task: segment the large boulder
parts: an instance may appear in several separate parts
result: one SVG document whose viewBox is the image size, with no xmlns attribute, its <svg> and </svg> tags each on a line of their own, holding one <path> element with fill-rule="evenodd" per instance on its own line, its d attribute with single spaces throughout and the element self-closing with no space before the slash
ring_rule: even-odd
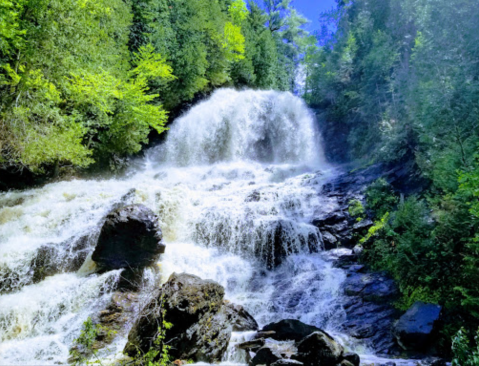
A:
<svg viewBox="0 0 479 366">
<path fill-rule="evenodd" d="M 264 346 L 257 351 L 255 355 L 251 360 L 249 363 L 250 366 L 263 365 L 269 366 L 273 364 L 282 359 L 282 357 L 280 353 L 270 347 Z"/>
<path fill-rule="evenodd" d="M 130 205 L 114 210 L 108 214 L 101 230 L 97 245 L 91 258 L 104 270 L 118 269 L 125 268 L 141 268 L 153 264 L 157 259 L 160 254 L 164 252 L 165 246 L 162 242 L 162 234 L 158 222 L 158 218 L 153 211 L 143 205 L 138 204 Z"/>
<path fill-rule="evenodd" d="M 398 342 L 405 350 L 410 350 L 423 351 L 428 345 L 431 340 L 434 328 L 435 322 L 439 320 L 441 310 L 441 306 L 433 304 L 428 304 L 421 302 L 415 302 L 408 310 L 405 314 L 401 316 L 395 327 L 394 332 Z"/>
<path fill-rule="evenodd" d="M 335 366 L 343 360 L 343 354 L 344 350 L 342 346 L 333 339 L 330 335 L 323 331 L 319 330 L 306 337 L 297 344 L 298 353 L 295 358 L 301 362 L 306 366 Z"/>
<path fill-rule="evenodd" d="M 222 286 L 212 280 L 204 280 L 194 275 L 173 273 L 149 304 L 141 310 L 140 316 L 130 332 L 125 352 L 131 356 L 135 356 L 138 351 L 146 353 L 152 346 L 158 335 L 158 329 L 165 322 L 171 323 L 173 327 L 165 331 L 165 342 L 171 347 L 169 354 L 171 358 L 178 359 L 212 363 L 220 361 L 226 351 L 233 329 L 253 330 L 257 329 L 256 322 L 251 322 L 251 316 L 243 309 L 237 308 L 233 305 L 223 303 L 224 291 Z"/>
<path fill-rule="evenodd" d="M 281 341 L 292 340 L 297 342 L 314 332 L 321 330 L 314 326 L 309 325 L 295 319 L 283 319 L 278 322 L 267 324 L 261 331 L 272 331 L 276 332 L 269 337 Z"/>
<path fill-rule="evenodd" d="M 233 331 L 238 332 L 256 330 L 260 329 L 255 319 L 245 310 L 243 306 L 230 303 L 225 303 L 225 309 L 230 321 L 229 321 L 232 326 Z"/>
<path fill-rule="evenodd" d="M 393 331 L 395 322 L 401 314 L 392 304 L 398 297 L 399 291 L 393 279 L 383 272 L 370 272 L 362 265 L 355 264 L 353 258 L 340 258 L 335 265 L 346 270 L 347 277 L 343 284 L 345 299 L 343 306 L 346 313 L 346 318 L 342 325 L 343 331 L 356 339 L 360 339 L 363 344 L 373 349 L 380 355 L 399 355 L 402 350 L 397 344 Z"/>
</svg>

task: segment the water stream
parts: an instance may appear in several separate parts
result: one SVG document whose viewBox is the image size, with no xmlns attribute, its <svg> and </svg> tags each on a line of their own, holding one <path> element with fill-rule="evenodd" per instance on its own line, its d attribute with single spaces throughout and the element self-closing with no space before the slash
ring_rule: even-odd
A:
<svg viewBox="0 0 479 366">
<path fill-rule="evenodd" d="M 69 349 L 87 317 L 103 308 L 108 302 L 121 271 L 113 271 L 100 275 L 89 272 L 90 260 L 85 258 L 93 250 L 103 218 L 112 208 L 122 204 L 143 203 L 158 213 L 167 248 L 159 263 L 161 282 L 174 272 L 186 272 L 217 281 L 225 287 L 227 300 L 245 306 L 261 325 L 284 318 L 296 318 L 329 331 L 344 343 L 363 353 L 371 353 L 338 332 L 344 313 L 341 306 L 341 284 L 345 277 L 343 270 L 334 268 L 322 252 L 321 232 L 309 223 L 318 210 L 328 210 L 328 203 L 320 195 L 320 186 L 335 173 L 324 160 L 319 135 L 312 116 L 302 100 L 290 94 L 270 91 L 238 91 L 222 89 L 175 121 L 164 144 L 148 151 L 145 157 L 136 161 L 130 171 L 120 179 L 98 180 L 76 180 L 53 183 L 37 189 L 0 194 L 0 365 L 45 365 L 67 363 Z M 269 244 L 275 235 L 280 235 L 281 241 L 292 254 L 274 271 L 266 267 L 273 260 Z M 126 342 L 126 337 L 118 337 L 108 350 L 111 360 L 119 356 Z M 241 355 L 234 355 L 231 347 L 227 362 L 242 363 Z M 232 343 L 248 338 L 248 334 L 234 334 Z M 146 297 L 150 289 L 147 285 L 143 291 Z"/>
</svg>

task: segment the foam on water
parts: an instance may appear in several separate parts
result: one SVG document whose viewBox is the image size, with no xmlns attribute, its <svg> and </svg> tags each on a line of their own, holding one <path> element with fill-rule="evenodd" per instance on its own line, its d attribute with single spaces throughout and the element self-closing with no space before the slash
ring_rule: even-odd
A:
<svg viewBox="0 0 479 366">
<path fill-rule="evenodd" d="M 77 180 L 50 184 L 38 189 L 0 194 L 0 363 L 13 365 L 65 363 L 73 340 L 79 335 L 82 323 L 105 306 L 110 299 L 119 270 L 97 275 L 88 256 L 93 250 L 104 216 L 115 206 L 140 202 L 158 213 L 168 249 L 159 262 L 161 281 L 166 281 L 172 272 L 186 272 L 217 281 L 225 287 L 227 299 L 243 306 L 252 313 L 261 325 L 283 318 L 297 318 L 336 334 L 344 315 L 341 305 L 340 287 L 345 275 L 342 270 L 334 268 L 321 251 L 321 233 L 309 223 L 315 212 L 327 204 L 318 193 L 318 186 L 333 173 L 324 160 L 313 118 L 302 100 L 289 93 L 266 91 L 236 91 L 223 88 L 174 122 L 164 144 L 151 150 L 121 179 L 99 180 Z M 266 270 L 265 261 L 269 258 L 268 247 L 276 234 L 291 254 L 286 261 L 273 271 Z M 118 358 L 127 340 L 122 335 L 109 346 L 110 359 Z M 230 347 L 225 363 L 241 363 L 245 360 Z M 246 338 L 248 334 L 234 334 L 232 344 Z M 146 287 L 141 295 L 146 297 L 151 289 Z M 49 268 L 46 278 L 40 269 Z M 310 249 L 318 250 L 316 254 L 309 254 Z"/>
</svg>

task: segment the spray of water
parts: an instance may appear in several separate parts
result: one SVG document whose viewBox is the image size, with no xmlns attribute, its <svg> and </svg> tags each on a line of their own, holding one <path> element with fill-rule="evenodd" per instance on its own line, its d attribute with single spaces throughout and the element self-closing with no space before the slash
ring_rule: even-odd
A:
<svg viewBox="0 0 479 366">
<path fill-rule="evenodd" d="M 174 122 L 164 144 L 150 150 L 123 179 L 70 181 L 50 184 L 38 189 L 0 194 L 0 364 L 20 365 L 65 363 L 72 343 L 88 316 L 103 309 L 109 300 L 120 271 L 113 271 L 100 275 L 92 273 L 92 264 L 88 256 L 93 250 L 104 216 L 113 208 L 122 204 L 143 203 L 158 213 L 168 249 L 159 262 L 161 281 L 165 281 L 172 272 L 186 272 L 217 281 L 225 287 L 227 299 L 243 306 L 254 315 L 261 325 L 282 318 L 296 318 L 334 332 L 343 316 L 339 291 L 345 273 L 332 267 L 321 253 L 321 233 L 309 223 L 315 212 L 325 205 L 317 188 L 328 176 L 329 168 L 324 161 L 314 120 L 302 100 L 290 94 L 270 91 L 238 91 L 223 88 Z M 265 263 L 271 260 L 271 241 L 284 246 L 289 256 L 276 270 L 267 270 Z M 109 348 L 112 359 L 117 357 L 126 343 L 127 328 Z M 243 356 L 230 347 L 228 361 L 244 362 Z M 235 334 L 232 343 L 248 338 L 248 334 Z"/>
</svg>

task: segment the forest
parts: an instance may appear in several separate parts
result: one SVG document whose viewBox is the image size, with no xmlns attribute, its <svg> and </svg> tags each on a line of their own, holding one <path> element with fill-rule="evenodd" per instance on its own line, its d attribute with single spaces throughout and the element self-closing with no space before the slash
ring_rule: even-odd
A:
<svg viewBox="0 0 479 366">
<path fill-rule="evenodd" d="M 221 86 L 230 86 L 285 90 L 291 89 L 294 83 L 295 69 L 299 62 L 306 42 L 313 42 L 300 27 L 307 21 L 285 2 L 270 0 L 264 9 L 253 2 L 247 7 L 243 1 L 198 0 L 92 1 L 3 0 L 0 4 L 0 124 L 0 163 L 5 167 L 30 170 L 38 173 L 70 166 L 82 168 L 101 160 L 114 164 L 115 158 L 137 153 L 147 141 L 151 130 L 161 133 L 165 128 L 168 112 L 197 95 Z"/>
<path fill-rule="evenodd" d="M 479 6 L 476 0 L 336 0 L 336 6 L 327 13 L 317 14 L 321 27 L 313 32 L 304 30 L 308 20 L 296 11 L 291 0 L 242 1 L 231 0 L 0 0 L 0 171 L 26 171 L 38 176 L 56 177 L 102 169 L 120 169 L 123 159 L 141 152 L 154 137 L 168 129 L 169 118 L 193 101 L 221 87 L 280 90 L 299 94 L 311 108 L 321 113 L 324 139 L 333 138 L 342 150 L 332 159 L 334 163 L 352 163 L 357 170 L 376 164 L 407 166 L 420 184 L 408 192 L 399 192 L 384 179 L 378 179 L 367 188 L 365 204 L 360 203 L 354 215 L 373 218 L 374 224 L 360 241 L 364 251 L 361 260 L 378 270 L 385 270 L 397 281 L 401 295 L 396 307 L 405 310 L 417 301 L 442 305 L 445 312 L 439 348 L 450 350 L 455 343 L 455 366 L 478 366 L 479 348 L 470 351 L 465 344 L 478 347 L 473 340 L 479 324 Z"/>
</svg>

